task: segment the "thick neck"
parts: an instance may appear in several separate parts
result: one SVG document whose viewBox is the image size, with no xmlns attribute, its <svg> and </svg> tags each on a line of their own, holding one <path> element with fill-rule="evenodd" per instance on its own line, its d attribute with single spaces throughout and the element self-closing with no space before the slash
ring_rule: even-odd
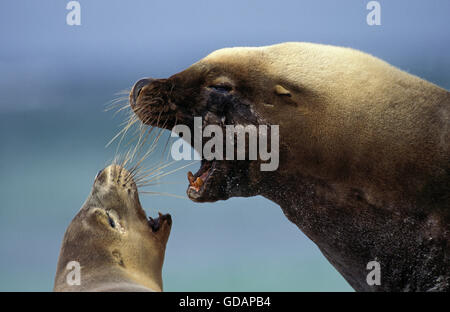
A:
<svg viewBox="0 0 450 312">
<path fill-rule="evenodd" d="M 139 272 L 135 272 L 128 270 L 124 270 L 120 268 L 114 269 L 108 268 L 107 270 L 103 270 L 100 273 L 92 272 L 92 278 L 93 282 L 89 289 L 96 291 L 130 291 L 134 292 L 151 291 L 159 292 L 162 291 L 162 281 L 158 278 L 156 279 L 144 277 Z"/>
<path fill-rule="evenodd" d="M 80 285 L 71 285 L 67 283 L 66 272 L 59 272 L 55 280 L 55 291 L 134 291 L 140 292 L 143 291 L 162 291 L 162 281 L 143 277 L 141 274 L 115 266 L 107 265 L 109 266 L 96 267 L 95 269 L 87 268 L 82 268 L 80 276 Z"/>
<path fill-rule="evenodd" d="M 271 183 L 271 187 L 266 189 L 265 197 L 279 204 L 289 220 L 295 224 L 315 243 L 330 262 L 356 290 L 367 291 L 402 291 L 411 290 L 424 291 L 432 289 L 447 291 L 450 287 L 450 259 L 444 254 L 448 246 L 448 236 L 442 229 L 448 226 L 445 220 L 441 220 L 432 214 L 413 213 L 414 209 L 403 203 L 387 203 L 382 207 L 368 203 L 362 190 L 351 188 L 339 188 L 328 185 L 322 181 L 304 178 L 299 176 L 291 177 L 273 177 L 277 183 Z M 370 261 L 378 261 L 381 267 L 381 286 L 369 286 L 366 280 L 369 271 L 366 267 Z M 436 282 L 439 277 L 441 282 Z"/>
</svg>

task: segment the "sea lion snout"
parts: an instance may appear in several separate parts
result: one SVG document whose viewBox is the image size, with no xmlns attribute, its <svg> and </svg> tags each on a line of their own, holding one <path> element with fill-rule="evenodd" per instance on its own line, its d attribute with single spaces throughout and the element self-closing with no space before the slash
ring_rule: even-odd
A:
<svg viewBox="0 0 450 312">
<path fill-rule="evenodd" d="M 118 187 L 118 189 L 132 189 L 136 192 L 136 185 L 132 175 L 129 171 L 122 167 L 117 165 L 111 165 L 103 169 L 98 172 L 94 180 L 94 186 L 105 186 L 109 188 L 112 187 Z"/>
<path fill-rule="evenodd" d="M 169 235 L 172 222 L 171 214 L 166 214 L 158 213 L 158 217 L 154 218 L 148 216 L 148 220 L 139 200 L 137 187 L 132 174 L 126 169 L 121 166 L 113 164 L 100 171 L 95 179 L 94 185 L 92 193 L 93 194 L 87 202 L 90 206 L 96 207 L 99 205 L 98 200 L 100 199 L 102 209 L 106 211 L 114 211 L 119 219 L 126 219 L 135 218 L 145 220 L 146 226 L 150 227 L 153 233 L 158 232 L 163 227 L 167 226 L 169 228 L 163 230 Z M 120 221 L 113 221 L 113 224 L 120 224 Z M 108 215 L 108 218 L 115 217 Z"/>
<path fill-rule="evenodd" d="M 130 102 L 132 106 L 134 106 L 136 102 L 138 97 L 140 94 L 142 89 L 146 86 L 150 84 L 154 79 L 150 78 L 144 78 L 137 81 L 132 88 L 131 92 L 130 93 Z"/>
<path fill-rule="evenodd" d="M 132 174 L 126 169 L 119 165 L 113 164 L 99 171 L 94 181 L 91 193 L 86 202 L 86 207 L 92 207 L 96 208 L 101 207 L 105 211 L 113 211 L 119 216 L 117 217 L 124 219 L 133 218 L 137 215 L 142 219 L 146 220 L 145 214 L 140 204 L 138 194 L 138 190 Z M 112 223 L 120 224 L 121 222 L 117 221 Z"/>
<path fill-rule="evenodd" d="M 240 73 L 246 69 L 240 68 L 236 73 L 230 72 L 229 64 L 222 62 L 219 58 L 215 60 L 202 61 L 193 65 L 185 70 L 167 78 L 155 79 L 148 78 L 137 81 L 130 93 L 130 105 L 136 116 L 142 123 L 152 127 L 164 128 L 173 131 L 176 125 L 185 126 L 190 130 L 191 134 L 196 132 L 195 120 L 201 119 L 203 129 L 209 126 L 221 127 L 224 134 L 228 126 L 258 126 L 266 123 L 256 112 L 257 99 L 251 96 L 252 87 Z M 220 156 L 210 160 L 203 157 L 200 168 L 195 174 L 191 173 L 188 176 L 189 185 L 186 193 L 190 199 L 197 202 L 208 202 L 227 199 L 233 196 L 251 196 L 256 195 L 255 189 L 260 187 L 255 185 L 263 182 L 258 167 L 262 159 L 239 161 L 235 160 L 234 156 L 227 160 Z M 186 136 L 182 138 L 194 147 L 194 136 Z M 247 156 L 249 152 L 249 144 L 245 144 L 244 152 Z M 209 139 L 203 137 L 201 151 Z M 226 150 L 226 143 L 222 141 L 223 146 L 221 150 Z M 233 64 L 230 68 L 238 69 Z"/>
</svg>

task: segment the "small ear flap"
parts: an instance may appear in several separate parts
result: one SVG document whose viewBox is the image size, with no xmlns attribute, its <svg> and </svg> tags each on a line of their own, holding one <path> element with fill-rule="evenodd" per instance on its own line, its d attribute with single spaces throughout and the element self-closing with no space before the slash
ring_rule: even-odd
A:
<svg viewBox="0 0 450 312">
<path fill-rule="evenodd" d="M 277 95 L 288 96 L 290 97 L 291 95 L 290 91 L 285 88 L 284 87 L 280 85 L 276 85 L 274 89 L 274 90 Z"/>
</svg>

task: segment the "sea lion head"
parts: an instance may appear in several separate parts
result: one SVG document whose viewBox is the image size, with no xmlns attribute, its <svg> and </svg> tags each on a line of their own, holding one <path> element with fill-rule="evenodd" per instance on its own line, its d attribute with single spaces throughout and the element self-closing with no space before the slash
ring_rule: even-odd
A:
<svg viewBox="0 0 450 312">
<path fill-rule="evenodd" d="M 204 129 L 207 125 L 279 126 L 279 167 L 273 171 L 262 171 L 260 155 L 257 160 L 202 160 L 201 169 L 189 179 L 194 182 L 200 177 L 204 182 L 187 189 L 188 196 L 194 201 L 213 201 L 230 197 L 262 195 L 272 199 L 290 185 L 293 190 L 304 184 L 303 195 L 308 196 L 311 192 L 307 185 L 313 184 L 339 199 L 354 194 L 355 188 L 369 203 L 378 205 L 391 198 L 417 194 L 429 174 L 429 161 L 424 162 L 424 141 L 433 149 L 436 144 L 427 137 L 435 134 L 445 121 L 433 112 L 424 110 L 419 117 L 409 112 L 409 102 L 418 98 L 410 91 L 427 93 L 432 86 L 424 85 L 417 79 L 399 71 L 381 60 L 352 49 L 317 44 L 292 42 L 263 47 L 226 48 L 215 51 L 186 69 L 168 78 L 162 79 L 145 78 L 136 82 L 130 93 L 130 104 L 137 117 L 145 124 L 171 130 L 177 123 L 187 125 L 194 134 L 194 116 L 202 117 Z M 425 116 L 434 121 L 433 128 L 419 119 Z M 415 86 L 408 89 L 403 87 L 399 80 Z M 386 81 L 387 75 L 394 80 L 389 85 Z M 436 90 L 437 93 L 448 94 L 445 90 Z M 426 101 L 422 95 L 419 101 Z"/>
<path fill-rule="evenodd" d="M 270 125 L 277 124 L 277 117 L 273 112 L 275 106 L 282 105 L 288 109 L 294 103 L 288 90 L 280 84 L 280 77 L 267 75 L 264 51 L 258 48 L 231 48 L 216 51 L 183 71 L 166 79 L 145 78 L 136 82 L 130 94 L 131 107 L 142 122 L 148 125 L 169 129 L 180 124 L 186 125 L 194 133 L 194 117 L 201 117 L 203 130 L 207 125 L 217 125 L 221 127 L 225 136 L 225 126 L 229 125 L 246 127 L 250 125 L 257 127 L 262 125 L 267 126 L 268 143 L 271 139 Z M 248 197 L 260 194 L 270 173 L 260 170 L 263 162 L 259 156 L 254 160 L 223 160 L 216 159 L 212 160 L 202 159 L 200 170 L 189 178 L 192 185 L 186 191 L 190 199 L 200 202 L 208 202 L 227 199 L 234 196 Z M 194 183 L 200 178 L 200 186 Z M 248 143 L 245 152 L 248 157 Z"/>
<path fill-rule="evenodd" d="M 148 218 L 140 203 L 136 185 L 130 172 L 118 165 L 111 165 L 97 173 L 90 195 L 67 229 L 62 244 L 55 281 L 55 290 L 70 290 L 94 289 L 93 284 L 104 285 L 105 282 L 124 281 L 141 285 L 152 290 L 162 291 L 162 279 L 161 275 L 166 245 L 170 233 L 172 221 L 169 214 L 164 215 L 160 213 L 157 219 Z M 68 286 L 66 282 L 67 271 L 65 266 L 72 261 L 77 261 L 81 267 L 81 278 L 80 285 Z"/>
</svg>

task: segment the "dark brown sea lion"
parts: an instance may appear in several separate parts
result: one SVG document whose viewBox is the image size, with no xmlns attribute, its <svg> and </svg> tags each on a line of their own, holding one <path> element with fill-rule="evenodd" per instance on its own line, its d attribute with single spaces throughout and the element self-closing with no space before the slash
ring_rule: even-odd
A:
<svg viewBox="0 0 450 312">
<path fill-rule="evenodd" d="M 354 288 L 361 291 L 450 291 L 450 126 L 450 92 L 398 69 L 379 59 L 353 49 L 306 43 L 286 43 L 266 47 L 220 49 L 185 70 L 166 79 L 144 79 L 137 82 L 130 94 L 131 105 L 137 116 L 146 124 L 170 129 L 176 124 L 184 124 L 193 129 L 193 116 L 202 116 L 206 124 L 230 125 L 280 125 L 280 158 L 278 171 L 260 171 L 261 160 L 247 161 L 202 161 L 200 171 L 189 177 L 188 197 L 197 202 L 211 202 L 232 197 L 261 195 L 279 204 L 287 217 L 315 242 L 326 257 Z M 367 280 L 367 263 L 375 260 L 381 264 L 381 285 L 368 285 Z"/>
<path fill-rule="evenodd" d="M 170 214 L 162 215 L 155 219 L 147 218 L 145 212 L 141 207 L 136 186 L 130 173 L 125 169 L 117 165 L 112 165 L 98 173 L 90 195 L 81 209 L 71 222 L 65 233 L 59 256 L 55 280 L 54 291 L 162 291 L 162 269 L 166 246 L 169 236 L 172 222 Z M 78 281 L 71 276 L 76 268 L 72 267 L 72 263 L 77 263 L 79 273 Z"/>
</svg>

